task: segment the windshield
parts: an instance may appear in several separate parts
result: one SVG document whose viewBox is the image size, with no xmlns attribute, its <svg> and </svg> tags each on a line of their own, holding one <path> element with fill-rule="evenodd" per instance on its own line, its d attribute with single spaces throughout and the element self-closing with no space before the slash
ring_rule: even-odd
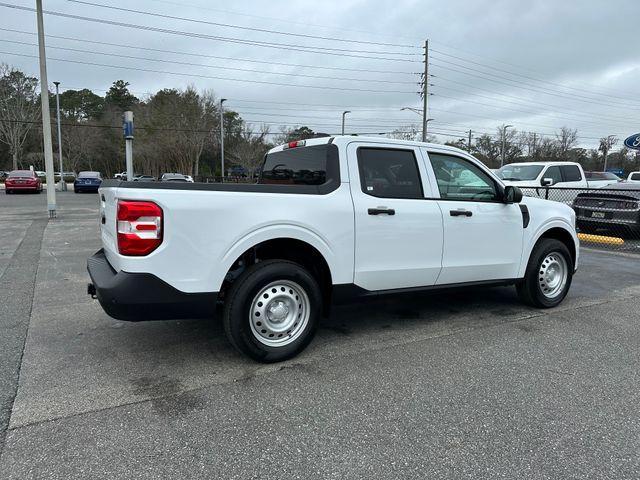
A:
<svg viewBox="0 0 640 480">
<path fill-rule="evenodd" d="M 512 181 L 535 180 L 543 169 L 543 166 L 539 165 L 517 165 L 513 164 L 511 165 L 507 165 L 498 170 L 498 174 L 503 180 Z"/>
<path fill-rule="evenodd" d="M 84 172 L 80 172 L 78 176 L 80 178 L 98 178 L 100 177 L 100 173 L 99 172 L 85 171 Z"/>
<path fill-rule="evenodd" d="M 33 171 L 27 170 L 17 170 L 19 171 L 14 171 L 10 172 L 8 176 L 9 178 L 16 177 L 33 177 L 34 175 Z"/>
</svg>

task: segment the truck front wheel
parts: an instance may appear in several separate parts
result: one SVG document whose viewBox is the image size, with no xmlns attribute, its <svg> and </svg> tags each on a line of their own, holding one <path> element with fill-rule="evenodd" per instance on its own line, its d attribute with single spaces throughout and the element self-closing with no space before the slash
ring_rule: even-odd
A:
<svg viewBox="0 0 640 480">
<path fill-rule="evenodd" d="M 571 254 L 565 244 L 555 239 L 544 238 L 533 248 L 527 267 L 523 281 L 516 286 L 519 297 L 523 302 L 538 308 L 547 308 L 554 307 L 561 303 L 567 294 L 571 284 L 573 273 L 573 263 Z"/>
<path fill-rule="evenodd" d="M 322 309 L 322 295 L 317 282 L 311 274 L 300 265 L 286 260 L 268 260 L 253 265 L 245 270 L 231 286 L 225 301 L 223 321 L 226 334 L 232 345 L 238 350 L 255 360 L 267 363 L 281 361 L 293 357 L 303 350 L 311 341 L 317 329 Z"/>
</svg>

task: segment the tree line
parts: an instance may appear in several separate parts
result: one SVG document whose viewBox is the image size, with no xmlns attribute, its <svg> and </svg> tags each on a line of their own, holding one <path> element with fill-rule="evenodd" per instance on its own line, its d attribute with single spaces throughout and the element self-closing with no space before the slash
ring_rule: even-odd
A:
<svg viewBox="0 0 640 480">
<path fill-rule="evenodd" d="M 135 119 L 134 165 L 137 173 L 158 176 L 167 172 L 178 172 L 199 177 L 216 177 L 221 175 L 220 103 L 212 90 L 197 91 L 193 86 L 185 89 L 164 89 L 140 99 L 130 91 L 128 81 L 116 80 L 103 97 L 87 89 L 63 91 L 59 96 L 62 128 L 62 146 L 65 171 L 97 170 L 108 176 L 124 170 L 124 146 L 122 130 L 122 113 L 132 109 Z M 578 131 L 564 126 L 553 136 L 499 127 L 496 135 L 483 134 L 473 138 L 470 145 L 467 137 L 445 143 L 467 150 L 493 169 L 500 165 L 504 147 L 504 162 L 565 160 L 580 162 L 586 170 L 602 170 L 605 166 L 629 171 L 640 169 L 640 154 L 624 147 L 614 152 L 618 139 L 613 136 L 603 137 L 596 148 L 588 149 L 578 147 Z M 5 64 L 0 64 L 0 170 L 34 167 L 44 171 L 41 113 L 37 79 Z M 248 125 L 236 111 L 223 109 L 225 165 L 239 165 L 249 174 L 259 167 L 266 152 L 273 146 L 292 140 L 312 138 L 319 135 L 307 126 L 281 129 L 273 135 L 266 125 Z M 391 132 L 390 137 L 409 140 L 418 140 L 420 132 L 416 126 L 410 125 Z M 54 151 L 58 146 L 55 124 L 55 95 L 49 91 Z M 429 136 L 429 141 L 437 142 L 437 137 Z"/>
</svg>

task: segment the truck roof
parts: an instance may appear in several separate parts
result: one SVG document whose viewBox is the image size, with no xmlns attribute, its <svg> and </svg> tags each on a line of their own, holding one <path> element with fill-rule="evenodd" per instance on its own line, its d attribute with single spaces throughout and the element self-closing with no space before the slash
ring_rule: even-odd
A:
<svg viewBox="0 0 640 480">
<path fill-rule="evenodd" d="M 536 166 L 540 165 L 547 166 L 553 166 L 572 165 L 576 165 L 580 166 L 580 164 L 576 162 L 564 161 L 539 161 L 535 162 L 517 162 L 506 164 L 503 166 L 522 165 L 529 165 Z"/>
<path fill-rule="evenodd" d="M 443 151 L 448 151 L 460 153 L 468 155 L 468 152 L 455 147 L 439 144 L 429 143 L 417 141 L 412 141 L 393 139 L 380 136 L 366 136 L 344 135 L 338 135 L 336 136 L 330 136 L 308 139 L 304 140 L 306 146 L 320 145 L 329 143 L 340 144 L 345 144 L 354 141 L 360 141 L 374 143 L 381 143 L 386 145 L 413 146 L 417 146 L 436 149 Z M 270 149 L 268 153 L 278 152 L 284 150 L 286 143 Z"/>
</svg>

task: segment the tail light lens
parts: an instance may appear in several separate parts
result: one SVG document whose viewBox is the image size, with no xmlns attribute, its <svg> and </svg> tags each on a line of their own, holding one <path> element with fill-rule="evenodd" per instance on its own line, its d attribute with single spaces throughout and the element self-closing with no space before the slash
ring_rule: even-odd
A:
<svg viewBox="0 0 640 480">
<path fill-rule="evenodd" d="M 162 242 L 162 234 L 163 212 L 161 208 L 153 202 L 143 201 L 129 201 L 119 200 L 117 210 L 117 230 L 118 250 L 121 255 L 132 256 L 142 256 L 147 255 L 157 248 Z"/>
</svg>

